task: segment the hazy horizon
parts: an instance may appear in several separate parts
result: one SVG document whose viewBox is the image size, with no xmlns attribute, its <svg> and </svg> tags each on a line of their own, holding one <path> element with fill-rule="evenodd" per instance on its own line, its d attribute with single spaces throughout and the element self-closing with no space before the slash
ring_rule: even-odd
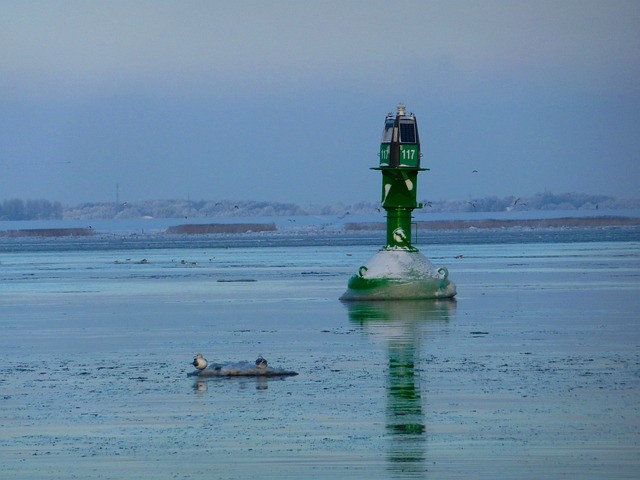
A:
<svg viewBox="0 0 640 480">
<path fill-rule="evenodd" d="M 494 196 L 527 196 L 548 190 L 637 198 L 640 168 L 640 3 L 633 1 L 444 2 L 422 1 L 385 2 L 369 1 L 302 3 L 289 1 L 83 2 L 73 0 L 59 3 L 5 1 L 0 6 L 0 198 L 44 198 L 68 204 L 159 199 L 218 199 L 290 202 L 301 205 L 377 201 L 380 194 L 380 175 L 374 168 L 385 115 L 401 102 L 417 115 L 425 167 L 431 169 L 419 176 L 418 195 L 435 201 Z"/>
<path fill-rule="evenodd" d="M 347 206 L 360 204 L 379 205 L 381 198 L 358 199 L 348 202 L 330 200 L 325 203 L 300 203 L 292 201 L 274 201 L 256 198 L 248 198 L 244 199 L 203 197 L 199 198 L 188 197 L 184 198 L 145 198 L 130 200 L 120 198 L 120 193 L 116 190 L 112 199 L 100 200 L 87 200 L 75 203 L 62 202 L 58 199 L 42 198 L 27 198 L 23 196 L 8 198 L 0 198 L 0 210 L 3 203 L 20 202 L 24 204 L 31 202 L 44 202 L 52 204 L 59 203 L 65 208 L 79 207 L 85 205 L 101 205 L 118 204 L 122 207 L 129 205 L 159 202 L 192 203 L 225 204 L 233 207 L 234 203 L 284 205 L 291 204 L 302 208 L 317 206 L 334 206 L 340 204 Z M 461 198 L 451 198 L 432 200 L 427 196 L 419 196 L 418 201 L 424 204 L 423 208 L 430 207 L 425 203 L 444 204 L 469 204 L 471 200 L 478 201 L 495 199 L 503 202 L 516 200 L 520 202 L 535 200 L 539 202 L 539 198 L 547 196 L 556 198 L 567 197 L 587 203 L 591 201 L 606 201 L 611 203 L 624 205 L 629 204 L 640 204 L 640 194 L 632 195 L 627 197 L 601 194 L 593 194 L 586 192 L 553 192 L 546 190 L 542 192 L 536 192 L 531 195 L 492 195 Z"/>
</svg>

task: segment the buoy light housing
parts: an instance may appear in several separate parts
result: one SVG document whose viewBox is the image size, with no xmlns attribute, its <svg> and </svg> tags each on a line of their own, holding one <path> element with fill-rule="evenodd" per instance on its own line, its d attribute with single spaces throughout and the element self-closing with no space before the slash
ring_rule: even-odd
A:
<svg viewBox="0 0 640 480">
<path fill-rule="evenodd" d="M 380 149 L 380 161 L 379 168 L 420 168 L 420 144 L 416 118 L 414 114 L 406 115 L 404 105 L 400 104 L 397 108 L 397 115 L 388 114 L 385 120 L 385 125 L 382 137 Z"/>
</svg>

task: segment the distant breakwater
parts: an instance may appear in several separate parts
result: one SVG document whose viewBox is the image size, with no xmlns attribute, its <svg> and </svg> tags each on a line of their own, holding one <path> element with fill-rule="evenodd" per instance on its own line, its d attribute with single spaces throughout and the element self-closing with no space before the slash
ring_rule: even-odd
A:
<svg viewBox="0 0 640 480">
<path fill-rule="evenodd" d="M 226 224 L 215 224 L 186 224 L 168 227 L 165 233 L 172 234 L 186 234 L 190 235 L 199 234 L 218 234 L 223 233 L 230 234 L 264 232 L 269 232 L 276 231 L 276 225 L 273 223 L 266 223 L 262 224 L 252 223 Z"/>
<path fill-rule="evenodd" d="M 0 230 L 0 237 L 11 243 L 22 238 L 34 242 L 39 242 L 45 239 L 85 239 L 90 242 L 94 242 L 116 238 L 133 241 L 137 238 L 143 239 L 180 236 L 186 238 L 207 237 L 211 238 L 232 235 L 248 239 L 257 234 L 261 239 L 264 233 L 284 237 L 308 239 L 310 233 L 316 235 L 318 239 L 330 238 L 333 245 L 342 237 L 370 235 L 373 242 L 380 231 L 386 230 L 386 223 L 381 221 L 347 223 L 334 229 L 325 230 L 323 225 L 309 225 L 305 227 L 289 225 L 284 226 L 273 223 L 230 223 L 186 224 L 164 227 L 162 231 L 139 231 L 122 232 L 90 227 L 73 227 L 14 229 Z M 640 226 L 640 217 L 606 216 L 596 217 L 569 217 L 546 219 L 511 219 L 507 220 L 495 219 L 471 220 L 431 220 L 414 222 L 417 231 L 428 232 L 444 232 L 496 231 L 513 232 L 535 230 L 554 232 L 571 229 L 614 230 L 627 228 L 637 231 Z"/>
<path fill-rule="evenodd" d="M 0 236 L 5 237 L 85 237 L 94 235 L 94 232 L 92 228 L 44 228 L 42 229 L 21 229 L 0 231 Z"/>
</svg>

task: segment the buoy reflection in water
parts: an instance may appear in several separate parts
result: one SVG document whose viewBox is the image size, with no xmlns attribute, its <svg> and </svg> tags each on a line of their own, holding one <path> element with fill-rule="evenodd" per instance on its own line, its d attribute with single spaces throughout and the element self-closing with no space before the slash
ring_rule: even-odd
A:
<svg viewBox="0 0 640 480">
<path fill-rule="evenodd" d="M 455 312 L 456 301 L 452 299 L 440 300 L 365 302 L 354 302 L 348 304 L 350 322 L 360 324 L 366 331 L 371 332 L 385 344 L 388 356 L 388 368 L 386 410 L 386 433 L 388 437 L 387 453 L 388 469 L 394 472 L 402 471 L 404 475 L 412 473 L 419 474 L 426 470 L 426 445 L 428 436 L 421 387 L 420 371 L 424 369 L 424 365 L 420 365 L 420 352 L 426 329 L 435 324 L 446 324 Z"/>
</svg>

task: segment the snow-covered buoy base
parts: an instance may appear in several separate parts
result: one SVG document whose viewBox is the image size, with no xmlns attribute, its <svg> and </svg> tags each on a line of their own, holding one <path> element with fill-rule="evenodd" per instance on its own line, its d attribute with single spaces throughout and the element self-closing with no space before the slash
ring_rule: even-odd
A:
<svg viewBox="0 0 640 480">
<path fill-rule="evenodd" d="M 418 250 L 393 249 L 380 249 L 365 265 L 361 266 L 357 274 L 350 278 L 347 291 L 339 298 L 344 301 L 371 300 L 389 300 L 450 298 L 456 296 L 456 287 L 454 283 L 448 280 L 448 270 L 444 267 L 437 268 L 423 255 Z"/>
</svg>

